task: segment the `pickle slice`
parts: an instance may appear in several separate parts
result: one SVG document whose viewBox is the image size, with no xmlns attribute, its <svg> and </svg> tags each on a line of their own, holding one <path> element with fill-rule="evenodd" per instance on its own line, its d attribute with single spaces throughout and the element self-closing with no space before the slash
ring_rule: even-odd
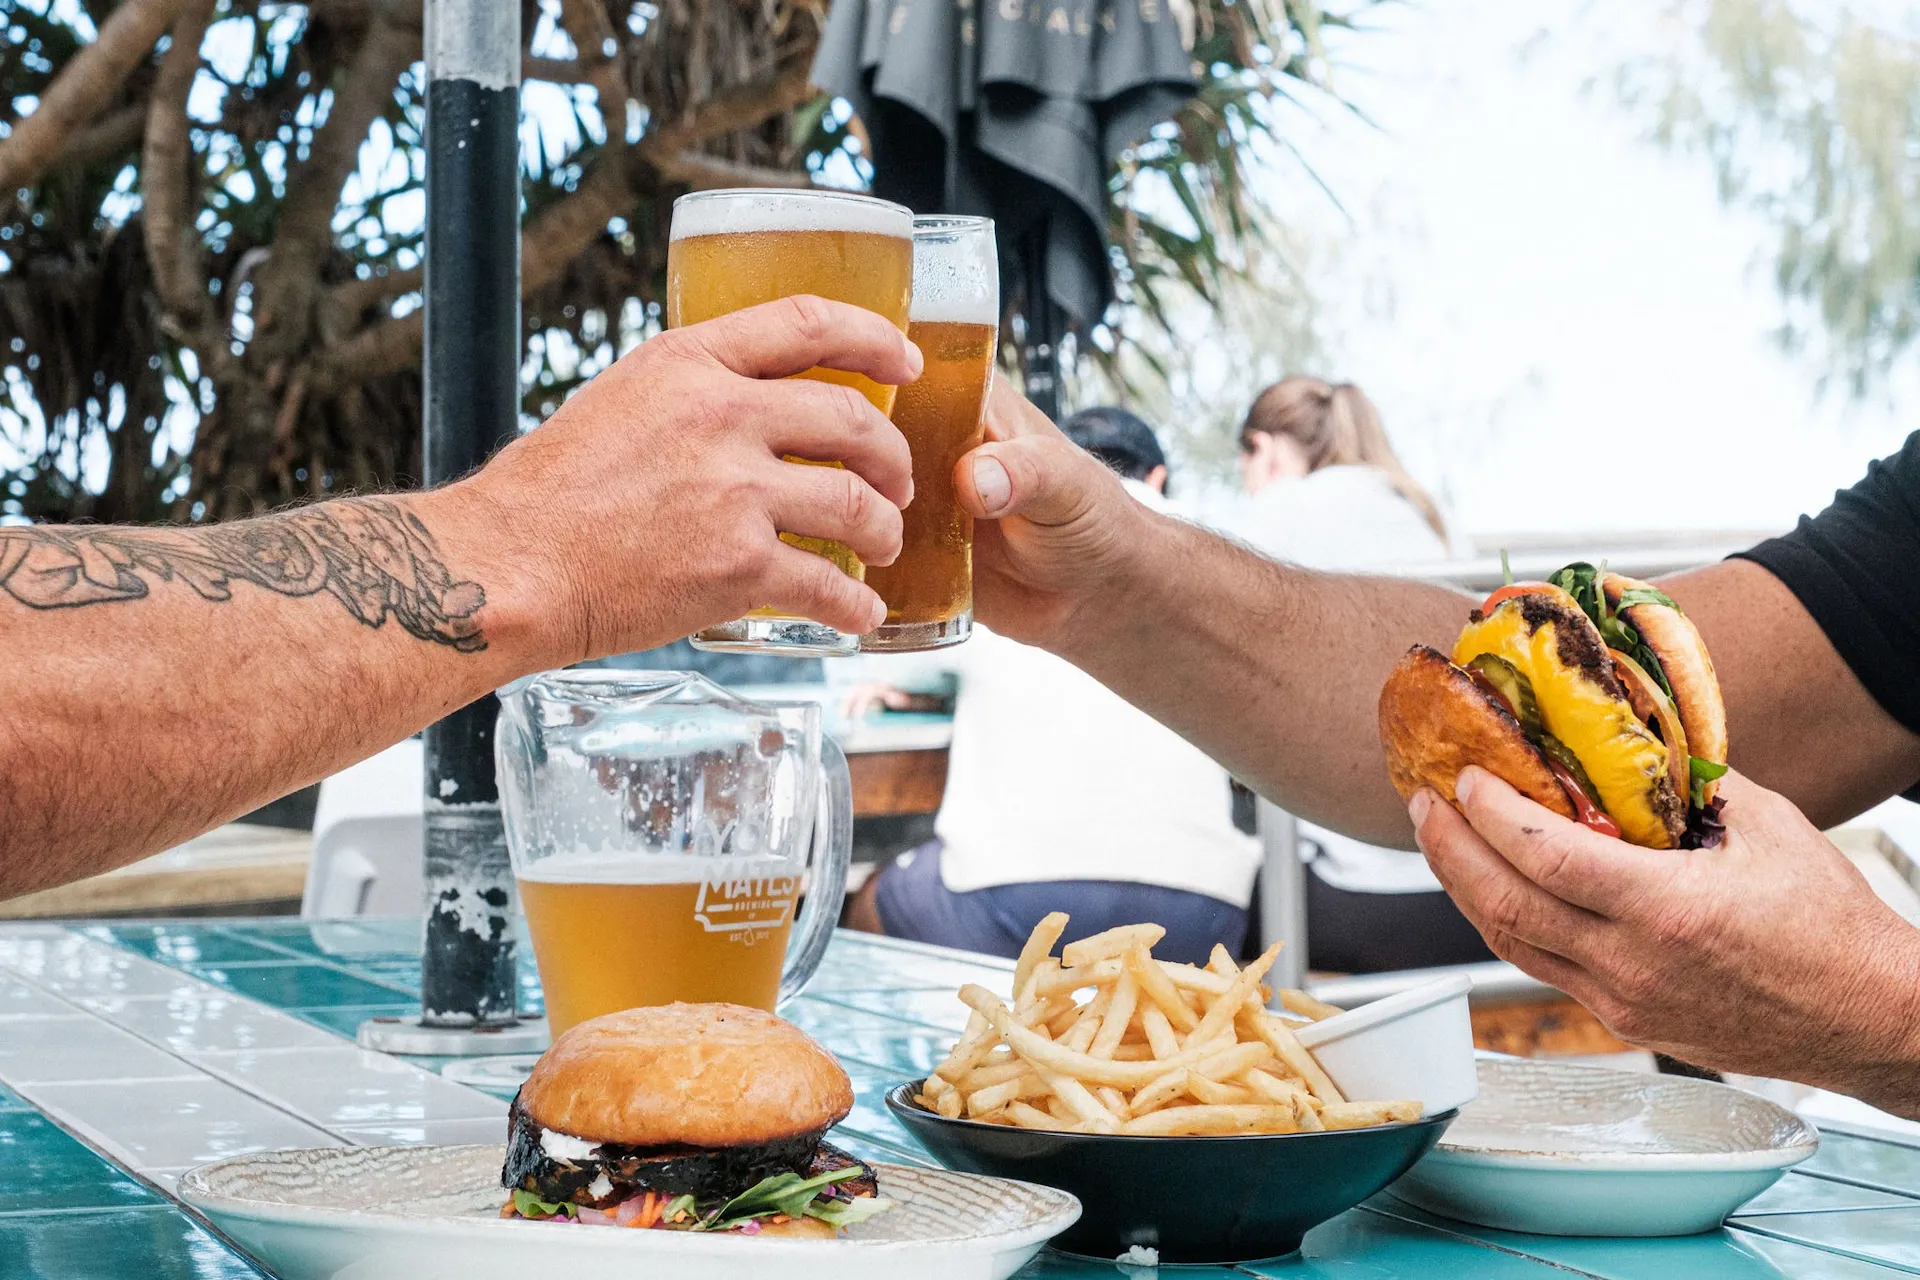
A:
<svg viewBox="0 0 1920 1280">
<path fill-rule="evenodd" d="M 1470 660 L 1466 666 L 1482 677 L 1503 699 L 1530 738 L 1540 737 L 1544 729 L 1531 683 L 1516 667 L 1505 659 L 1492 654 L 1481 654 Z"/>
</svg>

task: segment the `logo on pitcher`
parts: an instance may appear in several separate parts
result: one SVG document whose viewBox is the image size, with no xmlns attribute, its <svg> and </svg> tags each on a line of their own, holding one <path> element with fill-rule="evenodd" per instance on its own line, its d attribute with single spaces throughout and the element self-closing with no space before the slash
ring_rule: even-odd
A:
<svg viewBox="0 0 1920 1280">
<path fill-rule="evenodd" d="M 706 931 L 736 935 L 736 939 L 750 946 L 786 922 L 800 890 L 800 877 L 796 875 L 744 875 L 710 877 L 701 883 L 693 915 Z"/>
</svg>

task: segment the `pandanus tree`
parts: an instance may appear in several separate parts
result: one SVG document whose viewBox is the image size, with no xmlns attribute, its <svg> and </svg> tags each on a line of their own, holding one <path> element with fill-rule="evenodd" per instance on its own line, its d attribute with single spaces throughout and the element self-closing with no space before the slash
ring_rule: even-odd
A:
<svg viewBox="0 0 1920 1280">
<path fill-rule="evenodd" d="M 423 92 L 421 0 L 0 0 L 0 108 L 8 122 L 0 154 L 0 514 L 67 520 L 223 519 L 330 492 L 411 484 L 419 477 Z M 670 203 L 689 188 L 859 182 L 868 172 L 858 123 L 807 83 L 825 0 L 523 0 L 523 288 L 526 420 L 538 421 L 576 385 L 658 325 Z M 1263 212 L 1246 173 L 1264 150 L 1286 146 L 1275 103 L 1317 91 L 1326 67 L 1320 31 L 1352 21 L 1292 0 L 1195 0 L 1190 27 L 1200 91 L 1179 116 L 1121 160 L 1110 180 L 1118 305 L 1163 318 L 1169 292 L 1210 294 L 1244 272 Z M 1084 349 L 1110 359 L 1122 327 Z"/>
</svg>

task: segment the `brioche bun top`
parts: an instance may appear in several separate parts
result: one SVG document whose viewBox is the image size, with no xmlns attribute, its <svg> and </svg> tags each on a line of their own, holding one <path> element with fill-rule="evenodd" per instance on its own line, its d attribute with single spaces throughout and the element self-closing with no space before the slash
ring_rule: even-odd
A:
<svg viewBox="0 0 1920 1280">
<path fill-rule="evenodd" d="M 1716 763 L 1727 763 L 1728 743 L 1725 703 L 1710 656 L 1693 622 L 1678 610 L 1649 602 L 1620 609 L 1620 613 L 1657 655 L 1669 683 L 1691 754 Z M 1615 607 L 1626 591 L 1651 585 L 1619 574 L 1609 574 L 1603 581 L 1604 590 Z"/>
<path fill-rule="evenodd" d="M 843 1119 L 853 1107 L 852 1086 L 844 1070 L 813 1038 L 769 1012 L 735 1005 L 678 1003 L 628 1010 L 588 1020 L 569 1029 L 543 1055 L 519 1092 L 520 1107 L 543 1127 L 589 1141 L 639 1147 L 680 1145 L 713 1148 L 759 1145 L 823 1130 Z"/>
</svg>

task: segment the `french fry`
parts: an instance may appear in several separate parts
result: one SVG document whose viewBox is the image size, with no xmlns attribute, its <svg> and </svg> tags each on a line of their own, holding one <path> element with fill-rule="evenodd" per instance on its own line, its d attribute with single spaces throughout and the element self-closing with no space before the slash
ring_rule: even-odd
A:
<svg viewBox="0 0 1920 1280">
<path fill-rule="evenodd" d="M 1075 991 L 1090 987 L 1100 987 L 1110 985 L 1117 979 L 1122 970 L 1122 961 L 1117 958 L 1110 958 L 1085 966 L 1052 969 L 1046 973 L 1038 988 L 1038 994 L 1049 998 L 1068 995 Z"/>
<path fill-rule="evenodd" d="M 1185 1088 L 1199 1103 L 1215 1105 L 1228 1105 L 1247 1104 L 1257 1102 L 1250 1089 L 1241 1086 L 1214 1081 L 1195 1069 L 1189 1068 L 1186 1074 Z"/>
<path fill-rule="evenodd" d="M 1155 961 L 1156 965 L 1175 987 L 1183 992 L 1194 991 L 1212 995 L 1223 994 L 1231 984 L 1232 979 L 1205 969 L 1186 964 L 1164 961 Z"/>
<path fill-rule="evenodd" d="M 959 1087 L 964 1093 L 993 1086 L 1017 1079 L 1031 1071 L 1023 1061 L 1014 1060 L 982 1065 L 975 1068 L 951 1087 Z"/>
<path fill-rule="evenodd" d="M 1395 1122 L 1411 1122 L 1420 1119 L 1425 1111 L 1422 1104 L 1416 1100 L 1378 1101 L 1329 1103 L 1320 1110 L 1320 1119 L 1327 1129 L 1343 1129 L 1364 1127 Z"/>
<path fill-rule="evenodd" d="M 1052 1072 L 1093 1084 L 1108 1084 L 1123 1088 L 1134 1088 L 1157 1079 L 1167 1071 L 1192 1065 L 1202 1057 L 1206 1046 L 1199 1044 L 1181 1048 L 1173 1057 L 1162 1061 L 1126 1062 L 1094 1058 L 1048 1041 L 1017 1025 L 1003 1004 L 983 988 L 970 984 L 962 988 L 961 998 L 984 1014 L 1015 1051 L 1044 1072 Z"/>
<path fill-rule="evenodd" d="M 1066 913 L 1053 912 L 1042 918 L 1031 932 L 1016 961 L 1012 990 L 1016 996 L 1022 992 L 1028 979 L 1042 958 L 1049 957 L 1054 946 L 1064 932 L 1069 919 Z"/>
<path fill-rule="evenodd" d="M 1135 948 L 1148 951 L 1165 936 L 1165 928 L 1159 925 L 1145 923 L 1115 927 L 1070 944 L 1062 950 L 1062 958 L 1066 965 L 1074 967 L 1089 965 L 1101 960 L 1118 957 Z"/>
<path fill-rule="evenodd" d="M 1151 1045 L 1143 1042 L 1126 1041 L 1116 1048 L 1113 1057 L 1119 1061 L 1145 1061 L 1155 1059 L 1156 1055 Z M 1178 1048 L 1176 1043 L 1174 1051 Z"/>
<path fill-rule="evenodd" d="M 966 1113 L 973 1118 L 1001 1110 L 1013 1101 L 1045 1096 L 1051 1091 L 1040 1077 L 1029 1072 L 1016 1079 L 976 1090 L 967 1097 Z"/>
<path fill-rule="evenodd" d="M 1128 1101 L 1115 1087 L 1102 1085 L 1093 1090 L 1095 1097 L 1111 1112 L 1117 1116 L 1125 1116 L 1128 1111 Z"/>
<path fill-rule="evenodd" d="M 1197 1105 L 1167 1108 L 1128 1120 L 1119 1128 L 1122 1134 L 1145 1136 L 1214 1135 L 1294 1132 L 1297 1128 L 1297 1122 L 1291 1107 L 1270 1105 L 1216 1106 Z"/>
<path fill-rule="evenodd" d="M 1060 1124 L 1051 1114 L 1024 1102 L 1016 1101 L 1009 1104 L 1006 1110 L 1009 1121 L 1016 1126 L 1030 1129 L 1053 1130 Z"/>
<path fill-rule="evenodd" d="M 1144 947 L 1127 952 L 1126 963 L 1129 971 L 1133 972 L 1141 992 L 1155 1005 L 1175 1029 L 1186 1033 L 1193 1030 L 1198 1021 L 1171 981 L 1150 958 Z"/>
<path fill-rule="evenodd" d="M 938 1075 L 930 1073 L 926 1078 L 922 1086 L 922 1095 L 927 1098 L 936 1098 L 945 1092 L 952 1089 L 956 1086 Z"/>
<path fill-rule="evenodd" d="M 1073 1113 L 1076 1119 L 1088 1122 L 1104 1131 L 1111 1131 L 1118 1126 L 1119 1118 L 1107 1110 L 1080 1081 L 1067 1074 L 1050 1072 L 1042 1072 L 1040 1077 L 1050 1092 Z"/>
<path fill-rule="evenodd" d="M 962 1111 L 962 1097 L 958 1089 L 947 1092 L 939 1096 L 935 1101 L 934 1109 L 942 1116 L 949 1119 L 958 1119 Z"/>
<path fill-rule="evenodd" d="M 1134 1018 L 1139 991 L 1137 979 L 1130 967 L 1122 973 L 1110 991 L 1102 994 L 1106 1004 L 1101 1024 L 1087 1046 L 1087 1051 L 1092 1057 L 1112 1059 Z M 1096 997 L 1095 1005 L 1101 1001 Z"/>
<path fill-rule="evenodd" d="M 1001 1042 L 1001 1036 L 982 1015 L 969 1018 L 966 1030 L 945 1061 L 931 1073 L 952 1084 L 962 1077 Z"/>
<path fill-rule="evenodd" d="M 1206 968 L 1218 976 L 1231 980 L 1238 975 L 1239 967 L 1233 960 L 1222 944 L 1216 943 L 1210 953 Z"/>
<path fill-rule="evenodd" d="M 1317 1106 L 1316 1101 L 1304 1087 L 1290 1078 L 1284 1079 L 1276 1076 L 1263 1069 L 1257 1067 L 1248 1070 L 1242 1078 L 1255 1093 L 1270 1102 L 1303 1105 L 1311 1108 Z"/>
<path fill-rule="evenodd" d="M 1243 1031 L 1269 1045 L 1290 1071 L 1299 1076 L 1307 1088 L 1324 1104 L 1344 1102 L 1344 1097 L 1312 1056 L 1285 1024 L 1255 1003 L 1245 1007 L 1237 1021 Z"/>
<path fill-rule="evenodd" d="M 1050 997 L 1041 991 L 1042 984 L 1048 982 L 1058 970 L 1058 960 L 1044 956 L 1021 988 L 1017 989 L 1013 1008 L 1016 1015 L 1027 1025 L 1031 1025 L 1039 1016 L 1038 1011 L 1048 1003 Z"/>
<path fill-rule="evenodd" d="M 1179 1052 L 1179 1042 L 1165 1011 L 1155 1005 L 1141 1009 L 1140 1020 L 1144 1034 L 1152 1051 L 1151 1057 L 1161 1059 L 1170 1059 Z"/>
<path fill-rule="evenodd" d="M 1227 992 L 1214 998 L 1206 1013 L 1194 1030 L 1189 1033 L 1183 1044 L 1203 1044 L 1233 1026 L 1237 1013 L 1252 995 L 1261 978 L 1278 957 L 1284 943 L 1276 942 L 1235 977 Z"/>
<path fill-rule="evenodd" d="M 1058 1041 L 1063 1039 L 1084 1020 L 1087 1008 L 1068 1000 L 1049 1006 L 1050 1013 L 1043 1023 L 1051 1039 Z M 1097 1030 L 1097 1018 L 1093 1029 Z"/>
<path fill-rule="evenodd" d="M 1279 993 L 1282 1007 L 1312 1021 L 1318 1021 L 1343 1012 L 1340 1008 L 1318 1000 L 1302 990 L 1283 988 Z"/>
<path fill-rule="evenodd" d="M 1190 1070 L 1216 1081 L 1231 1079 L 1271 1056 L 1270 1047 L 1260 1043 L 1243 1043 L 1225 1048 L 1197 1061 Z M 1188 1090 L 1189 1068 L 1176 1066 L 1160 1075 L 1136 1092 L 1131 1113 L 1138 1115 L 1165 1105 Z"/>
<path fill-rule="evenodd" d="M 1112 989 L 1103 989 L 1086 1005 L 1081 1007 L 1081 1016 L 1065 1035 L 1056 1038 L 1064 1047 L 1079 1052 L 1086 1052 L 1102 1028 L 1112 995 Z"/>
</svg>

